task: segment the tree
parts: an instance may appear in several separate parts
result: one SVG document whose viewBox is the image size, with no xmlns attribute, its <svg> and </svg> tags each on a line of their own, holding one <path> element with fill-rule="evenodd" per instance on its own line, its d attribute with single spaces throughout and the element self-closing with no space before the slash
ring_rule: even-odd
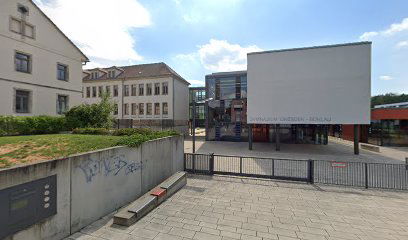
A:
<svg viewBox="0 0 408 240">
<path fill-rule="evenodd" d="M 387 94 L 376 95 L 378 96 L 373 96 L 371 99 L 371 107 L 373 107 L 377 105 L 386 104 L 396 103 L 403 102 L 408 102 L 408 94 L 403 94 L 389 93 L 385 93 Z"/>
<path fill-rule="evenodd" d="M 114 118 L 111 114 L 114 109 L 114 105 L 107 93 L 103 93 L 101 97 L 101 101 L 99 103 L 91 104 L 83 104 L 73 107 L 69 111 L 65 113 L 67 124 L 71 129 L 76 128 L 83 128 L 87 127 L 98 128 L 110 128 L 113 126 L 113 122 Z"/>
</svg>

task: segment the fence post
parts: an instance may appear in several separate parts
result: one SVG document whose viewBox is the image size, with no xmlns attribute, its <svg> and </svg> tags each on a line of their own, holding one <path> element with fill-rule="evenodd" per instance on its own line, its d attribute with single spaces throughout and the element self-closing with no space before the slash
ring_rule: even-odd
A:
<svg viewBox="0 0 408 240">
<path fill-rule="evenodd" d="M 408 170 L 408 157 L 405 158 L 406 164 L 406 170 Z"/>
<path fill-rule="evenodd" d="M 193 152 L 192 157 L 192 169 L 193 173 L 197 172 L 195 170 L 195 164 L 196 156 Z"/>
<path fill-rule="evenodd" d="M 271 174 L 272 172 L 272 179 L 274 176 L 274 159 L 272 159 L 272 169 Z"/>
<path fill-rule="evenodd" d="M 365 169 L 365 188 L 368 189 L 368 163 L 364 163 Z"/>
<path fill-rule="evenodd" d="M 243 164 L 242 160 L 243 160 L 241 156 L 240 158 L 240 174 L 242 174 L 242 162 Z"/>
<path fill-rule="evenodd" d="M 183 165 L 184 171 L 187 171 L 186 167 L 187 155 L 188 154 L 184 153 L 184 158 Z"/>
<path fill-rule="evenodd" d="M 314 161 L 310 159 L 308 161 L 308 181 L 310 184 L 314 184 Z"/>
<path fill-rule="evenodd" d="M 210 169 L 210 174 L 213 175 L 214 173 L 214 153 L 212 153 L 211 152 L 210 157 L 209 161 L 210 159 L 209 166 L 210 164 L 209 168 L 210 167 L 209 171 Z"/>
</svg>

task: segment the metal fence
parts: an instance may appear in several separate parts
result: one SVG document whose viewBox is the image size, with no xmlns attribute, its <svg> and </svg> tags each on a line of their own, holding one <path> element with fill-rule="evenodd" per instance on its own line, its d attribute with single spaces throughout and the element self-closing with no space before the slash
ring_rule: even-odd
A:
<svg viewBox="0 0 408 240">
<path fill-rule="evenodd" d="M 318 183 L 373 188 L 408 190 L 408 164 L 391 164 L 375 163 L 353 162 L 346 162 L 315 160 L 307 160 L 285 159 L 255 157 L 241 156 L 233 156 L 213 154 L 195 154 L 185 153 L 184 167 L 187 172 L 205 174 L 217 174 L 266 178 L 299 181 L 314 183 Z"/>
</svg>

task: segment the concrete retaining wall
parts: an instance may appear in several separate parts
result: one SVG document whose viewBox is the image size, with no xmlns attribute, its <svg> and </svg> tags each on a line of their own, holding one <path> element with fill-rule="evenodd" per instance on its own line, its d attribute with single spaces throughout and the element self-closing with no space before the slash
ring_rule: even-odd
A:
<svg viewBox="0 0 408 240">
<path fill-rule="evenodd" d="M 0 190 L 48 176 L 57 174 L 57 214 L 9 237 L 9 239 L 61 239 L 77 231 L 109 213 L 134 200 L 176 172 L 183 170 L 183 158 L 184 146 L 183 137 L 178 136 L 154 140 L 144 143 L 139 148 L 116 147 L 78 155 L 63 159 L 53 160 L 15 168 L 0 170 Z"/>
</svg>

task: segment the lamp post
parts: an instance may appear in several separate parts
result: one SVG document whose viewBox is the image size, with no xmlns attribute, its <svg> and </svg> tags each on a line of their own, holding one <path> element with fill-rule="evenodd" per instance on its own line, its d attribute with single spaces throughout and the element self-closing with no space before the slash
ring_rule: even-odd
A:
<svg viewBox="0 0 408 240">
<path fill-rule="evenodd" d="M 193 96 L 193 108 L 192 113 L 193 117 L 192 121 L 192 125 L 193 135 L 192 133 L 193 141 L 193 147 L 192 152 L 195 153 L 195 132 L 196 124 L 195 126 L 196 118 L 196 103 L 204 103 L 213 100 L 213 98 L 209 98 L 196 102 L 195 100 L 195 96 Z"/>
</svg>

